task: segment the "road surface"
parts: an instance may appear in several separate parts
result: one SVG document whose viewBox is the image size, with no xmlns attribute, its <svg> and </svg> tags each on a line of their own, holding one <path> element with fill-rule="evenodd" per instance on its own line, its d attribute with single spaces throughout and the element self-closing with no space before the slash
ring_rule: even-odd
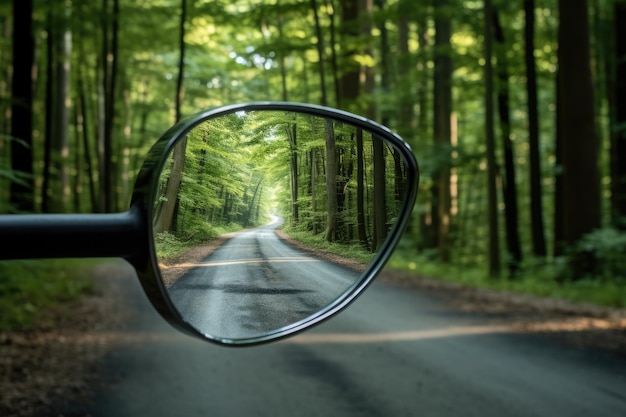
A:
<svg viewBox="0 0 626 417">
<path fill-rule="evenodd" d="M 484 316 L 451 310 L 437 298 L 413 289 L 375 282 L 353 305 L 333 319 L 296 337 L 272 344 L 248 348 L 226 348 L 199 341 L 178 333 L 163 322 L 153 311 L 133 278 L 120 276 L 113 280 L 126 287 L 125 298 L 118 301 L 131 309 L 133 318 L 118 336 L 122 343 L 104 359 L 104 384 L 89 402 L 68 406 L 63 415 L 89 415 L 93 417 L 126 416 L 273 416 L 382 416 L 480 416 L 613 417 L 626 416 L 626 358 L 604 351 L 574 348 L 543 336 L 509 331 L 486 320 Z"/>
<path fill-rule="evenodd" d="M 331 303 L 358 280 L 360 273 L 313 257 L 287 245 L 276 236 L 274 230 L 282 223 L 282 219 L 276 217 L 270 224 L 236 234 L 207 258 L 191 270 L 168 289 L 170 298 L 187 321 L 204 334 L 209 334 L 222 338 L 242 338 L 253 337 L 298 322 Z"/>
</svg>

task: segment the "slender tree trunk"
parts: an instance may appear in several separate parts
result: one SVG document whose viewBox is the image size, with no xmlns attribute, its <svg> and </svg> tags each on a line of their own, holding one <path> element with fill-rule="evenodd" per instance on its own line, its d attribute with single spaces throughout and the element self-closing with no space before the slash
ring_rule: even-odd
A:
<svg viewBox="0 0 626 417">
<path fill-rule="evenodd" d="M 542 196 L 539 129 L 536 65 L 534 53 L 535 47 L 534 37 L 535 33 L 535 0 L 524 0 L 525 20 L 525 53 L 527 104 L 529 135 L 530 204 L 531 216 L 532 243 L 533 253 L 536 257 L 544 258 L 547 254 L 544 229 Z"/>
<path fill-rule="evenodd" d="M 173 159 L 171 173 L 167 181 L 165 195 L 165 199 L 159 212 L 154 221 L 154 233 L 170 232 L 175 230 L 175 222 L 178 199 L 183 175 L 183 170 L 185 161 L 186 145 L 186 140 L 182 140 L 174 147 L 173 154 Z"/>
<path fill-rule="evenodd" d="M 338 102 L 342 108 L 349 110 L 355 103 L 355 101 L 359 95 L 360 85 L 360 68 L 358 63 L 355 58 L 359 51 L 355 50 L 353 47 L 349 47 L 359 35 L 358 21 L 359 9 L 358 4 L 359 0 L 345 0 L 341 2 L 342 19 L 341 32 L 341 38 L 344 48 L 342 48 L 343 58 L 346 62 L 343 68 L 344 70 L 340 78 L 340 98 Z"/>
<path fill-rule="evenodd" d="M 374 172 L 373 176 L 374 186 L 374 229 L 372 250 L 376 251 L 380 249 L 386 238 L 388 229 L 386 220 L 387 216 L 386 193 L 385 175 L 386 171 L 384 149 L 384 142 L 379 138 L 374 137 L 372 142 L 373 144 L 373 154 Z"/>
<path fill-rule="evenodd" d="M 493 22 L 491 0 L 485 0 L 484 7 L 484 34 L 485 42 L 484 53 L 485 65 L 484 69 L 485 89 L 485 128 L 488 174 L 487 172 L 488 192 L 488 213 L 489 235 L 489 273 L 490 277 L 495 278 L 499 276 L 500 270 L 499 238 L 498 221 L 496 180 L 497 172 L 495 151 L 494 114 L 493 98 L 494 90 L 493 82 L 492 54 L 492 20 Z"/>
<path fill-rule="evenodd" d="M 367 237 L 365 218 L 365 206 L 364 173 L 365 169 L 364 164 L 363 133 L 362 129 L 358 128 L 356 134 L 356 148 L 357 170 L 356 181 L 357 179 L 357 199 L 356 203 L 357 213 L 357 227 L 358 239 L 362 246 L 368 250 L 370 249 Z"/>
<path fill-rule="evenodd" d="M 415 112 L 413 111 L 415 98 L 412 86 L 415 82 L 411 78 L 412 74 L 411 69 L 412 61 L 412 56 L 409 50 L 409 11 L 410 9 L 409 0 L 401 0 L 398 5 L 399 9 L 398 34 L 398 80 L 397 87 L 398 107 L 397 111 L 399 120 L 397 130 L 400 135 L 410 143 L 414 143 L 415 131 Z"/>
<path fill-rule="evenodd" d="M 380 54 L 379 73 L 381 77 L 379 89 L 383 96 L 383 97 L 387 97 L 391 90 L 392 79 L 390 58 L 389 33 L 387 29 L 386 20 L 382 19 L 379 21 L 380 41 Z M 390 124 L 392 116 L 395 112 L 392 107 L 387 105 L 388 106 L 380 106 L 381 122 L 382 124 L 387 126 Z M 385 8 L 385 0 L 375 0 L 376 5 L 383 12 Z"/>
<path fill-rule="evenodd" d="M 331 119 L 324 119 L 324 132 L 326 148 L 326 182 L 327 204 L 327 218 L 326 225 L 325 240 L 329 242 L 334 242 L 337 238 L 337 180 L 336 176 L 337 168 L 337 162 L 335 138 L 333 123 Z"/>
<path fill-rule="evenodd" d="M 184 97 L 184 90 L 183 86 L 184 76 L 184 63 L 186 50 L 185 35 L 185 25 L 187 17 L 187 0 L 181 0 L 180 32 L 179 33 L 179 50 L 180 52 L 178 66 L 178 75 L 175 99 L 175 111 L 176 123 L 182 118 L 181 108 Z"/>
<path fill-rule="evenodd" d="M 167 181 L 166 191 L 165 195 L 166 199 L 155 221 L 154 229 L 155 233 L 175 231 L 175 220 L 177 216 L 179 194 L 182 181 L 186 150 L 186 139 L 181 139 L 173 149 L 173 160 L 170 175 Z M 181 10 L 179 40 L 179 46 L 180 52 L 178 70 L 179 71 L 175 96 L 175 113 L 176 121 L 180 120 L 181 116 L 181 107 L 184 94 L 183 84 L 184 72 L 185 42 L 184 43 L 186 17 L 187 13 L 186 0 L 181 0 Z"/>
<path fill-rule="evenodd" d="M 315 34 L 317 39 L 316 46 L 317 51 L 318 55 L 318 66 L 320 79 L 320 83 L 321 99 L 320 104 L 324 106 L 328 105 L 325 76 L 324 63 L 324 46 L 323 37 L 318 11 L 317 0 L 311 0 L 311 7 L 313 11 L 315 23 Z"/>
<path fill-rule="evenodd" d="M 46 44 L 47 48 L 46 63 L 46 75 L 45 100 L 46 104 L 45 109 L 45 125 L 44 148 L 42 178 L 43 176 L 41 191 L 41 208 L 42 212 L 46 213 L 50 211 L 50 203 L 49 196 L 50 184 L 52 135 L 54 119 L 53 112 L 54 104 L 53 106 L 54 66 L 54 21 L 52 0 L 48 1 L 48 11 L 46 25 Z"/>
<path fill-rule="evenodd" d="M 298 159 L 297 125 L 295 122 L 287 126 L 287 135 L 289 139 L 290 155 L 291 199 L 292 223 L 295 224 L 299 222 L 299 194 Z"/>
<path fill-rule="evenodd" d="M 365 116 L 371 119 L 376 119 L 377 111 L 377 103 L 374 99 L 374 94 L 376 86 L 376 76 L 373 65 L 360 65 L 360 74 L 359 78 L 360 82 L 360 94 L 361 96 L 360 101 L 365 102 L 365 108 L 363 112 Z M 373 46 L 369 41 L 372 37 L 373 11 L 373 0 L 361 0 L 360 6 L 359 19 L 361 26 L 361 37 L 368 40 L 360 54 L 366 56 L 373 61 L 374 59 Z"/>
<path fill-rule="evenodd" d="M 611 143 L 611 187 L 612 223 L 620 229 L 626 230 L 626 2 L 619 2 L 614 5 L 615 48 L 614 93 L 613 100 L 614 104 Z"/>
<path fill-rule="evenodd" d="M 509 103 L 509 76 L 505 51 L 507 47 L 503 29 L 501 25 L 498 10 L 493 10 L 493 20 L 497 53 L 497 71 L 498 81 L 497 96 L 504 156 L 505 180 L 502 187 L 505 206 L 505 223 L 508 255 L 507 262 L 510 276 L 514 276 L 518 272 L 522 259 L 522 252 L 518 227 L 519 219 L 518 212 L 517 191 L 513 144 L 511 138 L 511 127 Z"/>
<path fill-rule="evenodd" d="M 50 186 L 50 211 L 60 213 L 65 212 L 69 207 L 70 190 L 69 167 L 69 108 L 67 104 L 70 99 L 70 75 L 72 36 L 69 25 L 70 19 L 70 9 L 65 8 L 60 12 L 58 26 L 59 32 L 54 32 L 55 57 L 54 63 L 55 87 L 53 91 L 53 120 L 51 141 Z"/>
<path fill-rule="evenodd" d="M 20 175 L 19 181 L 13 180 L 10 186 L 10 200 L 13 211 L 18 212 L 34 212 L 34 191 L 32 137 L 32 104 L 33 100 L 32 89 L 32 71 L 34 56 L 34 40 L 32 22 L 33 0 L 13 0 L 13 66 L 11 120 L 11 134 L 14 139 L 11 144 L 11 169 Z"/>
<path fill-rule="evenodd" d="M 278 48 L 278 56 L 280 64 L 281 85 L 281 89 L 282 93 L 281 96 L 283 101 L 288 101 L 287 73 L 286 66 L 286 61 L 285 54 L 282 48 Z M 277 27 L 279 34 L 279 38 L 281 42 L 284 42 L 283 23 L 283 17 L 281 12 L 277 19 Z M 276 7 L 279 8 L 280 6 L 279 4 L 277 0 Z"/>
<path fill-rule="evenodd" d="M 262 182 L 262 179 L 258 181 L 257 185 L 256 185 L 248 207 L 246 218 L 244 220 L 244 227 L 246 227 L 253 223 L 252 218 L 252 216 L 253 210 L 257 195 L 259 194 L 259 190 Z"/>
<path fill-rule="evenodd" d="M 435 149 L 439 162 L 436 168 L 433 183 L 432 217 L 434 230 L 436 230 L 438 252 L 440 261 L 446 263 L 450 261 L 450 240 L 451 206 L 450 183 L 451 143 L 452 89 L 452 59 L 450 55 L 451 46 L 450 42 L 451 32 L 450 4 L 448 0 L 435 0 L 435 44 L 434 67 L 434 131 Z"/>
<path fill-rule="evenodd" d="M 562 173 L 563 188 L 561 197 L 563 206 L 563 215 L 562 222 L 564 243 L 570 245 L 578 241 L 581 237 L 601 226 L 600 187 L 598 163 L 598 141 L 596 135 L 592 77 L 590 63 L 589 30 L 587 0 L 559 0 L 560 23 L 558 40 L 559 44 L 558 56 L 559 64 L 558 76 L 558 129 L 561 141 Z"/>
<path fill-rule="evenodd" d="M 330 35 L 331 65 L 331 72 L 333 76 L 333 82 L 335 98 L 335 105 L 338 109 L 341 107 L 340 100 L 341 96 L 337 54 L 336 41 L 335 12 L 335 5 L 333 0 L 325 0 L 326 8 L 330 23 L 329 26 Z"/>
</svg>

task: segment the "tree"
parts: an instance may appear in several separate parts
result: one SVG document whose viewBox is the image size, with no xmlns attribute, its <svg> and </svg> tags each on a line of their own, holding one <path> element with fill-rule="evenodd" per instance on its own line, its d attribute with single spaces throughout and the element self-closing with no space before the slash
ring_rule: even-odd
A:
<svg viewBox="0 0 626 417">
<path fill-rule="evenodd" d="M 325 238 L 329 242 L 334 242 L 337 238 L 337 215 L 338 211 L 337 202 L 337 162 L 335 140 L 335 136 L 333 124 L 330 119 L 324 119 L 324 133 L 326 149 L 326 172 L 327 214 Z"/>
<path fill-rule="evenodd" d="M 493 278 L 498 277 L 500 272 L 499 235 L 497 203 L 496 176 L 495 138 L 493 114 L 493 100 L 494 88 L 493 84 L 492 49 L 492 32 L 493 12 L 491 0 L 485 0 L 484 7 L 484 57 L 485 61 L 484 68 L 485 90 L 485 128 L 487 168 L 488 204 L 489 240 L 489 275 Z"/>
<path fill-rule="evenodd" d="M 614 36 L 615 42 L 615 68 L 614 75 L 615 83 L 613 125 L 611 140 L 611 158 L 610 162 L 611 182 L 611 191 L 612 223 L 621 230 L 626 229 L 626 2 L 618 1 L 614 5 L 615 32 Z"/>
<path fill-rule="evenodd" d="M 374 138 L 372 142 L 373 151 L 374 173 L 374 221 L 373 252 L 380 249 L 387 236 L 387 219 L 386 190 L 385 179 L 386 169 L 385 165 L 384 144 L 382 140 L 378 138 Z"/>
<path fill-rule="evenodd" d="M 541 176 L 540 149 L 537 82 L 534 35 L 535 37 L 535 0 L 524 0 L 525 24 L 524 29 L 525 49 L 526 85 L 527 101 L 529 157 L 530 165 L 529 169 L 530 181 L 530 199 L 532 242 L 533 254 L 538 257 L 545 257 L 547 253 L 544 230 L 542 195 Z"/>
<path fill-rule="evenodd" d="M 52 62 L 53 66 L 52 73 L 55 87 L 52 91 L 51 103 L 52 107 L 52 119 L 47 121 L 51 124 L 50 135 L 50 187 L 48 195 L 50 202 L 49 207 L 52 212 L 65 212 L 69 207 L 70 190 L 69 155 L 69 128 L 70 118 L 68 102 L 70 101 L 70 88 L 72 41 L 72 34 L 70 26 L 71 8 L 61 8 L 53 11 L 53 15 L 57 18 L 52 33 L 53 50 L 48 52 L 52 54 Z"/>
<path fill-rule="evenodd" d="M 15 172 L 10 184 L 10 198 L 12 209 L 17 212 L 32 212 L 34 208 L 34 179 L 33 175 L 32 104 L 32 70 L 34 55 L 34 40 L 32 26 L 33 0 L 13 0 L 13 21 L 14 25 L 13 38 L 13 76 L 12 85 L 13 103 L 11 107 L 11 168 Z"/>
<path fill-rule="evenodd" d="M 175 227 L 178 207 L 179 194 L 185 162 L 186 146 L 186 139 L 182 139 L 175 147 L 173 151 L 173 159 L 170 176 L 168 179 L 163 206 L 158 216 L 155 220 L 155 233 L 170 231 Z M 185 33 L 185 25 L 187 14 L 186 0 L 181 0 L 180 30 L 179 40 L 180 54 L 178 68 L 178 77 L 175 94 L 175 108 L 176 122 L 181 118 L 181 105 L 184 95 L 183 85 L 184 73 L 185 43 L 184 39 Z"/>
<path fill-rule="evenodd" d="M 500 22 L 498 10 L 493 10 L 493 27 L 497 44 L 497 98 L 504 158 L 504 180 L 502 185 L 505 207 L 505 222 L 508 257 L 507 261 L 510 275 L 514 276 L 519 270 L 522 259 L 522 252 L 518 224 L 519 220 L 517 198 L 517 188 L 514 153 L 511 135 L 511 125 L 509 103 L 509 74 L 505 52 L 507 46 L 505 40 L 504 31 Z"/>
<path fill-rule="evenodd" d="M 558 150 L 562 163 L 562 189 L 560 195 L 555 196 L 562 202 L 562 217 L 556 220 L 561 222 L 563 243 L 571 245 L 601 225 L 600 193 L 598 163 L 598 141 L 596 135 L 592 76 L 590 64 L 589 30 L 587 0 L 559 0 L 560 23 L 558 33 L 558 60 L 557 91 L 558 97 L 557 126 L 560 146 Z"/>
<path fill-rule="evenodd" d="M 452 28 L 451 21 L 451 7 L 448 0 L 434 0 L 435 16 L 434 72 L 434 84 L 433 88 L 434 130 L 435 151 L 437 160 L 433 179 L 432 202 L 432 225 L 437 244 L 440 261 L 446 263 L 450 261 L 451 194 L 450 195 L 451 143 L 452 87 L 452 62 L 450 41 Z"/>
</svg>

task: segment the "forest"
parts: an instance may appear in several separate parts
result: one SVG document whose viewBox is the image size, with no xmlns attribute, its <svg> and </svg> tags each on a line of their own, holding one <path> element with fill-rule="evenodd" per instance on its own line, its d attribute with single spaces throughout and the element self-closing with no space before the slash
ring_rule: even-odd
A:
<svg viewBox="0 0 626 417">
<path fill-rule="evenodd" d="M 127 209 L 135 176 L 148 149 L 167 128 L 183 117 L 204 109 L 241 102 L 275 100 L 320 104 L 360 114 L 393 129 L 410 144 L 420 164 L 419 199 L 398 252 L 417 275 L 424 264 L 482 270 L 491 279 L 511 280 L 548 270 L 555 281 L 590 281 L 621 285 L 616 304 L 626 305 L 626 40 L 626 0 L 430 0 L 141 0 L 63 1 L 14 0 L 0 3 L 0 211 L 6 213 L 49 212 L 113 212 Z M 227 194 L 240 198 L 228 221 L 244 227 L 253 214 L 253 190 L 243 191 L 234 180 Z M 236 157 L 224 149 L 231 145 L 228 140 L 207 142 L 205 158 Z M 253 169 L 240 172 L 259 193 L 272 193 Z M 301 212 L 317 232 L 316 214 L 310 207 Z M 291 204 L 287 192 L 277 200 Z"/>
<path fill-rule="evenodd" d="M 319 235 L 324 241 L 346 245 L 357 245 L 362 252 L 376 253 L 384 243 L 401 210 L 406 209 L 407 191 L 406 166 L 398 149 L 362 128 L 337 120 L 294 111 L 258 110 L 223 114 L 205 121 L 194 127 L 169 154 L 159 181 L 153 219 L 158 254 L 166 259 L 172 239 L 199 242 L 209 241 L 225 229 L 236 229 L 264 225 L 275 219 L 290 232 L 300 232 L 314 238 Z"/>
</svg>

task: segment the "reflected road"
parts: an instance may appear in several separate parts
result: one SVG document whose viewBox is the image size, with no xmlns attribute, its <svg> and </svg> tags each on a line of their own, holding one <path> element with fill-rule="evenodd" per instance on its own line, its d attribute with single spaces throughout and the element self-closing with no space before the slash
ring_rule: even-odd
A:
<svg viewBox="0 0 626 417">
<path fill-rule="evenodd" d="M 270 224 L 237 234 L 177 281 L 168 291 L 173 302 L 182 315 L 200 332 L 226 338 L 240 338 L 257 336 L 304 319 L 330 303 L 350 287 L 359 278 L 360 273 L 314 257 L 289 246 L 278 238 L 274 231 L 282 224 L 282 219 L 275 218 Z"/>
</svg>

